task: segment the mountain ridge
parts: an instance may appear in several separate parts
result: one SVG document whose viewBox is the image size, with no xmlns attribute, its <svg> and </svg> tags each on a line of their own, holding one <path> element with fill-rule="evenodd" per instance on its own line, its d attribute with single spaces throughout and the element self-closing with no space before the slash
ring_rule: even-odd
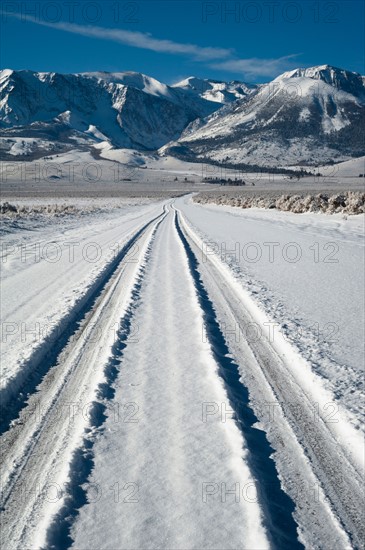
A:
<svg viewBox="0 0 365 550">
<path fill-rule="evenodd" d="M 205 158 L 215 162 L 272 166 L 296 164 L 315 164 L 321 162 L 342 161 L 365 153 L 362 141 L 361 125 L 364 121 L 365 97 L 364 77 L 357 73 L 326 65 L 320 65 L 308 68 L 298 68 L 281 74 L 269 83 L 257 85 L 234 80 L 224 81 L 191 76 L 173 85 L 165 84 L 150 76 L 131 71 L 109 72 L 60 73 L 5 69 L 0 72 L 0 121 L 1 159 L 22 154 L 21 146 L 24 142 L 24 158 L 75 148 L 89 148 L 104 142 L 110 147 L 154 151 L 159 150 L 162 155 L 178 150 L 188 152 L 186 160 Z"/>
<path fill-rule="evenodd" d="M 321 163 L 343 161 L 354 156 L 362 156 L 365 152 L 362 129 L 365 124 L 365 87 L 361 75 L 329 66 L 319 66 L 306 69 L 299 69 L 281 74 L 270 83 L 262 85 L 246 98 L 235 103 L 209 116 L 192 132 L 185 130 L 177 144 L 171 144 L 172 150 L 178 145 L 189 151 L 190 156 L 208 161 L 241 165 L 249 164 L 276 167 L 282 165 L 314 165 Z M 169 147 L 164 147 L 164 153 L 169 152 Z"/>
</svg>

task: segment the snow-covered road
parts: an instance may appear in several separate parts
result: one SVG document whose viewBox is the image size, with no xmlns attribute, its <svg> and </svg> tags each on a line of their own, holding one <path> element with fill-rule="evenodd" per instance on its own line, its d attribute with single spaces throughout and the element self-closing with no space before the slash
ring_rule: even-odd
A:
<svg viewBox="0 0 365 550">
<path fill-rule="evenodd" d="M 115 401 L 121 405 L 133 404 L 134 416 L 122 418 L 116 423 L 113 416 L 105 424 L 105 434 L 95 445 L 95 465 L 93 476 L 106 490 L 99 502 L 85 506 L 74 529 L 75 548 L 102 548 L 105 538 L 104 529 L 113 534 L 108 541 L 108 548 L 267 548 L 267 542 L 258 504 L 227 495 L 227 503 L 208 495 L 224 483 L 229 491 L 238 483 L 240 489 L 252 490 L 253 478 L 245 460 L 246 446 L 232 418 L 210 413 L 215 409 L 215 404 L 228 403 L 227 395 L 217 373 L 218 367 L 202 331 L 203 320 L 184 248 L 174 225 L 174 214 L 171 210 L 166 220 L 162 223 L 152 247 L 134 318 L 138 333 L 134 334 L 119 360 L 121 369 L 115 385 Z M 135 486 L 135 502 L 124 498 L 128 493 L 124 488 L 127 481 Z M 116 504 L 108 486 L 119 483 L 121 500 Z"/>
<path fill-rule="evenodd" d="M 23 396 L 6 409 L 2 425 L 2 547 L 9 549 L 67 549 L 83 550 L 166 549 L 228 549 L 301 548 L 342 549 L 363 547 L 362 441 L 353 408 L 335 396 L 303 351 L 280 332 L 272 333 L 273 317 L 246 289 L 242 279 L 248 274 L 226 259 L 213 245 L 218 227 L 231 224 L 231 242 L 238 236 L 230 213 L 194 206 L 185 198 L 144 207 L 90 226 L 92 241 L 109 248 L 112 242 L 120 244 L 117 254 L 104 256 L 90 274 L 80 254 L 74 267 L 58 261 L 59 284 L 56 263 L 22 264 L 10 254 L 4 279 L 8 292 L 26 280 L 27 272 L 34 275 L 25 299 L 6 300 L 4 314 L 8 323 L 14 318 L 46 321 L 48 306 L 59 328 L 57 344 L 52 347 L 46 337 L 27 347 L 8 327 L 7 362 L 3 385 L 5 399 L 12 399 L 20 389 Z M 66 239 L 54 230 L 53 242 L 69 242 L 81 231 L 76 226 Z M 316 240 L 333 237 L 326 223 L 316 232 Z M 344 254 L 357 250 L 357 234 L 354 230 Z M 279 241 L 282 227 L 276 219 L 277 230 L 268 222 L 273 241 Z M 287 231 L 292 241 L 297 240 L 295 223 L 288 217 Z M 262 218 L 257 224 L 263 239 L 268 240 Z M 75 290 L 78 298 L 70 303 L 71 290 Z M 22 361 L 13 361 L 20 350 Z M 301 241 L 302 250 L 311 243 Z M 210 247 L 203 240 L 209 235 Z"/>
</svg>

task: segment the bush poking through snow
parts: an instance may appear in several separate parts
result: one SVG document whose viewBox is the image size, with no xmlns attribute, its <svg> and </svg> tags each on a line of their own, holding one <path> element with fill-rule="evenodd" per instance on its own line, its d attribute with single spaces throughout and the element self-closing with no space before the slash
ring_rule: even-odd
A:
<svg viewBox="0 0 365 550">
<path fill-rule="evenodd" d="M 63 216 L 63 215 L 80 213 L 80 209 L 74 206 L 75 205 L 60 204 L 30 205 L 32 206 L 10 204 L 9 202 L 5 202 L 0 205 L 0 213 L 8 217 L 26 217 L 35 215 L 58 216 Z"/>
<path fill-rule="evenodd" d="M 6 214 L 17 213 L 17 207 L 7 202 L 4 202 L 4 203 L 0 205 L 0 210 L 1 214 Z"/>
<path fill-rule="evenodd" d="M 239 196 L 230 196 L 224 193 L 220 195 L 216 195 L 205 193 L 201 193 L 193 197 L 194 202 L 202 204 L 212 203 L 220 205 L 225 205 L 238 207 L 243 209 L 256 207 L 257 208 L 276 209 L 295 213 L 318 212 L 331 214 L 336 213 L 343 213 L 351 215 L 365 213 L 365 193 L 348 191 L 340 194 L 329 195 L 322 193 L 314 195 L 283 195 L 277 198 L 270 197 L 248 196 L 243 194 Z"/>
</svg>

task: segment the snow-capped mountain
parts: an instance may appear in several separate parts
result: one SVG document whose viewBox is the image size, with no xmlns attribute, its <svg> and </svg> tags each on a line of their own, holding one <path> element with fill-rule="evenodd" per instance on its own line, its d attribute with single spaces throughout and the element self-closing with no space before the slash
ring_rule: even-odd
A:
<svg viewBox="0 0 365 550">
<path fill-rule="evenodd" d="M 43 73 L 24 70 L 19 71 L 3 70 L 0 74 L 0 123 L 3 151 L 7 149 L 6 143 L 12 144 L 12 138 L 32 138 L 33 152 L 38 148 L 53 152 L 78 146 L 87 147 L 95 141 L 106 141 L 115 147 L 155 150 L 172 140 L 177 139 L 191 121 L 205 117 L 220 108 L 225 99 L 214 101 L 203 95 L 192 94 L 182 86 L 176 85 L 172 87 L 143 74 L 131 72 L 115 73 L 100 72 L 73 74 Z M 233 87 L 227 86 L 230 90 L 227 100 L 233 100 Z"/>
<path fill-rule="evenodd" d="M 233 81 L 227 82 L 215 80 L 201 79 L 192 76 L 173 85 L 173 87 L 183 90 L 191 94 L 191 96 L 197 96 L 207 100 L 223 104 L 231 103 L 233 101 L 244 98 L 258 87 L 253 84 L 248 84 L 237 81 Z"/>
<path fill-rule="evenodd" d="M 191 77 L 171 86 L 143 74 L 132 72 L 108 73 L 102 72 L 67 74 L 4 70 L 0 72 L 0 158 L 23 155 L 28 158 L 73 149 L 91 149 L 96 155 L 104 143 L 109 147 L 168 152 L 182 157 L 186 160 L 210 160 L 230 165 L 287 166 L 292 165 L 315 165 L 342 161 L 365 154 L 363 129 L 365 121 L 365 90 L 364 77 L 349 71 L 324 65 L 284 73 L 268 84 L 255 86 L 236 81 L 226 82 Z"/>
<path fill-rule="evenodd" d="M 190 125 L 179 141 L 179 147 L 175 147 L 166 150 L 186 150 L 190 156 L 210 159 L 228 164 L 252 164 L 261 166 L 306 165 L 345 160 L 354 156 L 364 155 L 365 151 L 363 128 L 365 121 L 365 90 L 363 78 L 359 74 L 328 66 L 320 66 L 307 69 L 298 69 L 281 75 L 271 82 L 258 88 L 255 92 L 227 107 L 214 113 L 197 126 Z"/>
<path fill-rule="evenodd" d="M 356 73 L 337 68 L 327 65 L 323 65 L 321 66 L 317 66 L 310 68 L 299 68 L 292 71 L 286 72 L 279 76 L 278 79 L 289 78 L 295 78 L 299 77 L 310 78 L 316 80 L 320 80 L 338 89 L 360 97 L 364 98 L 364 77 Z"/>
</svg>

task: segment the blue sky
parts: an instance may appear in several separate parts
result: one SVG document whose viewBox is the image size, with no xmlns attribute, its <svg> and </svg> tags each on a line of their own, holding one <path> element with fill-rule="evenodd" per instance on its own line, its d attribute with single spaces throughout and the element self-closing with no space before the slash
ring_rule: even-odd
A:
<svg viewBox="0 0 365 550">
<path fill-rule="evenodd" d="M 122 71 L 131 70 L 146 73 L 170 84 L 190 75 L 226 80 L 234 79 L 256 82 L 268 81 L 282 72 L 296 67 L 328 64 L 364 73 L 364 4 L 361 0 L 335 1 L 314 0 L 288 1 L 273 0 L 251 1 L 202 1 L 196 0 L 100 1 L 77 0 L 68 2 L 61 0 L 11 1 L 2 0 L 1 5 L 1 68 L 26 69 L 41 71 L 74 72 L 103 70 L 108 71 Z"/>
</svg>

